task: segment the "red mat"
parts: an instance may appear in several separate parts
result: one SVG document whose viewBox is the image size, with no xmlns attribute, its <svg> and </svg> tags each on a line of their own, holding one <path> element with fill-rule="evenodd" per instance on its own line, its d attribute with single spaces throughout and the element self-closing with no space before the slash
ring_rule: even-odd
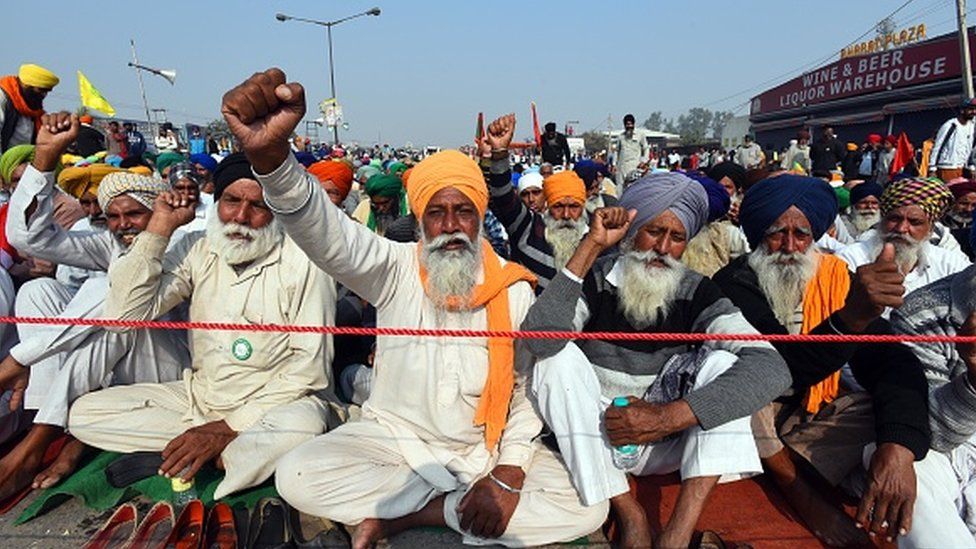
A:
<svg viewBox="0 0 976 549">
<path fill-rule="evenodd" d="M 58 456 L 69 439 L 69 435 L 62 435 L 51 443 L 46 450 L 42 463 L 41 471 L 52 464 Z M 0 515 L 7 513 L 25 498 L 33 490 L 29 484 L 21 491 L 3 500 L 0 500 Z M 21 438 L 19 438 L 5 446 L 5 450 L 11 448 L 16 444 L 20 442 Z"/>
<path fill-rule="evenodd" d="M 757 549 L 766 548 L 817 549 L 825 547 L 802 523 L 794 519 L 788 504 L 770 479 L 764 474 L 752 479 L 719 485 L 712 493 L 697 527 L 698 531 L 710 530 L 715 532 L 732 548 L 737 543 L 748 543 Z M 658 532 L 670 516 L 677 498 L 680 486 L 680 478 L 676 474 L 671 475 L 633 478 L 632 491 L 636 490 L 637 498 L 645 509 L 653 532 Z M 850 514 L 854 508 L 847 508 Z"/>
</svg>

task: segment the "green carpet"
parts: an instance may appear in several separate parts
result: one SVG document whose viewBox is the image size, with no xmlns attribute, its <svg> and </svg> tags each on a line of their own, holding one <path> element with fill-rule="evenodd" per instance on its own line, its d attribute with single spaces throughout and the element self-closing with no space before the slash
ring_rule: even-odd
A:
<svg viewBox="0 0 976 549">
<path fill-rule="evenodd" d="M 104 511 L 141 494 L 154 501 L 170 500 L 172 494 L 169 479 L 156 475 L 144 479 L 124 488 L 115 488 L 108 483 L 105 468 L 122 454 L 111 452 L 100 452 L 87 458 L 76 472 L 56 486 L 42 492 L 38 498 L 20 514 L 15 524 L 22 524 L 74 497 L 81 497 L 87 506 L 98 511 Z M 220 500 L 234 507 L 252 508 L 262 497 L 278 497 L 271 479 L 261 485 L 226 497 Z M 211 467 L 205 467 L 195 477 L 195 486 L 199 497 L 205 505 L 211 505 L 216 487 L 223 478 L 223 473 Z"/>
</svg>

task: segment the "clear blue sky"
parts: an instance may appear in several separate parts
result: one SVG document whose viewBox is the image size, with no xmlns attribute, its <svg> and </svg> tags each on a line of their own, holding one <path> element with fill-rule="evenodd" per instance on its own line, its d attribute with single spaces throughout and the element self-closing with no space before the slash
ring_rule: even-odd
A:
<svg viewBox="0 0 976 549">
<path fill-rule="evenodd" d="M 477 2 L 454 0 L 313 0 L 245 1 L 215 0 L 148 2 L 46 0 L 17 5 L 22 14 L 10 11 L 0 37 L 0 72 L 10 74 L 23 62 L 35 62 L 50 68 L 63 79 L 45 104 L 49 111 L 79 106 L 75 70 L 82 70 L 124 117 L 145 118 L 135 76 L 125 64 L 131 60 L 129 38 L 135 38 L 141 63 L 179 72 L 175 87 L 154 75 L 145 75 L 150 107 L 166 108 L 171 121 L 204 123 L 218 116 L 221 94 L 256 70 L 276 65 L 305 86 L 313 115 L 319 101 L 329 96 L 325 29 L 307 24 L 275 21 L 275 12 L 316 19 L 334 19 L 379 5 L 383 15 L 353 20 L 334 29 L 337 87 L 350 129 L 342 139 L 453 146 L 470 142 L 479 110 L 490 117 L 514 110 L 519 120 L 518 137 L 530 135 L 529 101 L 536 101 L 542 121 L 579 120 L 579 132 L 605 126 L 609 114 L 617 128 L 624 113 L 633 112 L 639 120 L 656 109 L 671 117 L 695 106 L 744 111 L 749 97 L 814 66 L 872 27 L 880 19 L 903 4 L 904 0 L 825 0 L 797 3 L 765 0 L 719 1 L 532 0 Z M 899 25 L 927 23 L 930 36 L 954 29 L 954 0 L 914 0 L 894 18 Z"/>
</svg>

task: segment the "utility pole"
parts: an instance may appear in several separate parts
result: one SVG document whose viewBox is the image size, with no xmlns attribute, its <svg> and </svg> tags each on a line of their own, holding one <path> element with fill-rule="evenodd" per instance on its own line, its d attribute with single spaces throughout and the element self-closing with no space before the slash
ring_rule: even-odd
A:
<svg viewBox="0 0 976 549">
<path fill-rule="evenodd" d="M 147 123 L 149 127 L 150 134 L 155 138 L 157 131 L 154 127 L 150 112 L 142 78 L 140 70 L 136 68 L 136 72 L 147 119 Z M 138 66 L 138 60 L 134 43 L 134 39 L 130 39 L 131 50 L 134 64 Z"/>
<path fill-rule="evenodd" d="M 964 99 L 974 98 L 973 79 L 968 34 L 965 17 L 966 15 L 966 4 L 965 0 L 957 0 L 957 15 L 959 38 L 961 67 L 962 66 L 963 89 Z"/>
</svg>

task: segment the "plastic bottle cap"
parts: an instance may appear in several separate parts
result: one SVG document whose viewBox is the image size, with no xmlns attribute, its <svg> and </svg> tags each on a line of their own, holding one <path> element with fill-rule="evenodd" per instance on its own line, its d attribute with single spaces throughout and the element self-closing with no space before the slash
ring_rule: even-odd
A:
<svg viewBox="0 0 976 549">
<path fill-rule="evenodd" d="M 626 407 L 629 405 L 629 401 L 628 397 L 624 396 L 619 396 L 614 398 L 612 402 L 613 406 L 618 407 Z"/>
</svg>

